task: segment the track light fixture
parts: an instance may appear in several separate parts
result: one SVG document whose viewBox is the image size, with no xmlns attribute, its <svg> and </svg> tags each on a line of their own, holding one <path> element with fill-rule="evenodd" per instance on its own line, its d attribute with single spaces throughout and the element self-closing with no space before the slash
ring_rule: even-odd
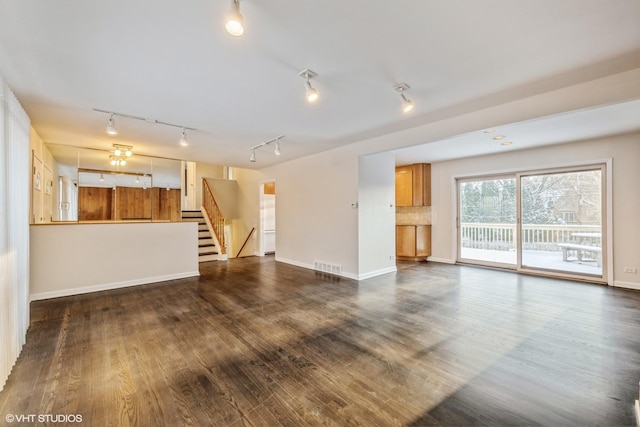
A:
<svg viewBox="0 0 640 427">
<path fill-rule="evenodd" d="M 115 127 L 114 119 L 114 115 L 115 114 L 111 113 L 109 118 L 107 128 L 106 130 L 108 134 L 113 135 L 117 135 L 117 131 Z"/>
<path fill-rule="evenodd" d="M 148 123 L 155 124 L 159 124 L 173 127 L 182 128 L 182 137 L 180 140 L 180 145 L 188 145 L 186 139 L 186 130 L 196 131 L 197 129 L 190 127 L 166 122 L 157 120 L 152 118 L 148 118 L 132 115 L 103 110 L 94 108 L 93 110 L 97 112 L 105 113 L 110 115 L 107 128 L 107 132 L 112 135 L 116 135 L 117 131 L 115 127 L 114 116 L 118 116 L 133 119 L 144 121 Z M 127 156 L 131 156 L 130 152 Z"/>
<path fill-rule="evenodd" d="M 407 83 L 401 83 L 394 86 L 394 88 L 400 95 L 402 99 L 402 111 L 405 113 L 409 113 L 414 109 L 414 105 L 412 101 L 405 96 L 404 91 L 411 89 Z"/>
<path fill-rule="evenodd" d="M 183 128 L 180 140 L 180 145 L 183 146 L 188 146 L 188 143 L 186 134 L 186 130 L 187 129 Z"/>
<path fill-rule="evenodd" d="M 274 154 L 279 156 L 281 153 L 279 140 L 283 138 L 284 138 L 283 134 L 262 143 L 256 145 L 250 148 L 251 153 L 250 157 L 250 161 L 252 162 L 256 162 L 256 157 L 255 150 L 263 146 L 265 146 L 272 143 L 275 145 Z"/>
<path fill-rule="evenodd" d="M 317 101 L 319 96 L 318 92 L 310 83 L 310 79 L 316 77 L 318 74 L 308 69 L 305 69 L 298 74 L 306 80 L 305 87 L 306 85 L 306 98 L 308 102 L 313 103 Z"/>
<path fill-rule="evenodd" d="M 240 12 L 239 5 L 239 0 L 232 0 L 232 7 L 229 13 L 227 14 L 225 28 L 228 33 L 234 37 L 238 37 L 242 35 L 244 31 L 244 23 L 243 18 Z"/>
</svg>

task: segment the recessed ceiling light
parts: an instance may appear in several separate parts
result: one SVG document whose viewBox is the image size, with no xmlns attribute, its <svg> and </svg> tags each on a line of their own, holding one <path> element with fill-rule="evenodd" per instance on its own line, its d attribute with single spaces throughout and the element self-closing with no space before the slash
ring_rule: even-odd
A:
<svg viewBox="0 0 640 427">
<path fill-rule="evenodd" d="M 507 146 L 512 145 L 512 141 L 504 141 L 502 142 L 501 143 L 502 146 Z"/>
<path fill-rule="evenodd" d="M 493 136 L 493 140 L 501 140 L 505 138 L 505 135 L 498 135 L 494 137 Z"/>
<path fill-rule="evenodd" d="M 483 133 L 491 133 L 495 132 L 495 129 L 488 129 L 483 131 L 485 132 Z"/>
</svg>

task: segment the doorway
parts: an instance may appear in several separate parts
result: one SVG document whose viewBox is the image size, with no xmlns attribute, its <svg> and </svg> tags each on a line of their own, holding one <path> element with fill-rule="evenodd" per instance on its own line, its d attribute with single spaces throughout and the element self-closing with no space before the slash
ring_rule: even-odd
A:
<svg viewBox="0 0 640 427">
<path fill-rule="evenodd" d="M 261 184 L 260 216 L 261 220 L 261 254 L 265 255 L 270 254 L 275 254 L 276 248 L 276 189 L 275 180 Z"/>
<path fill-rule="evenodd" d="M 458 262 L 506 268 L 529 272 L 601 281 L 606 281 L 606 229 L 605 164 L 568 168 L 524 172 L 501 176 L 458 179 Z"/>
</svg>

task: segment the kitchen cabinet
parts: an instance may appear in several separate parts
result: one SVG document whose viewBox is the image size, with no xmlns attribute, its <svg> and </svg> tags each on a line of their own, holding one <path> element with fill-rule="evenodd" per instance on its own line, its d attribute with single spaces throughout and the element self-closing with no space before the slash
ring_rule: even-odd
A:
<svg viewBox="0 0 640 427">
<path fill-rule="evenodd" d="M 396 258 L 403 260 L 423 260 L 431 255 L 431 225 L 396 225 Z"/>
<path fill-rule="evenodd" d="M 395 175 L 396 206 L 400 207 L 421 206 L 431 206 L 431 165 L 422 163 L 397 167 Z"/>
</svg>

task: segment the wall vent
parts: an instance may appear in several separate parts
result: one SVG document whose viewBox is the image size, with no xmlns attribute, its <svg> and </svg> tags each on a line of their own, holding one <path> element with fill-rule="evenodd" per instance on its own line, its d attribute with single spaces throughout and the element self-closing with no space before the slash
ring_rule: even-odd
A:
<svg viewBox="0 0 640 427">
<path fill-rule="evenodd" d="M 314 268 L 315 270 L 331 274 L 340 275 L 342 274 L 342 265 L 333 264 L 319 261 L 314 261 Z"/>
</svg>

